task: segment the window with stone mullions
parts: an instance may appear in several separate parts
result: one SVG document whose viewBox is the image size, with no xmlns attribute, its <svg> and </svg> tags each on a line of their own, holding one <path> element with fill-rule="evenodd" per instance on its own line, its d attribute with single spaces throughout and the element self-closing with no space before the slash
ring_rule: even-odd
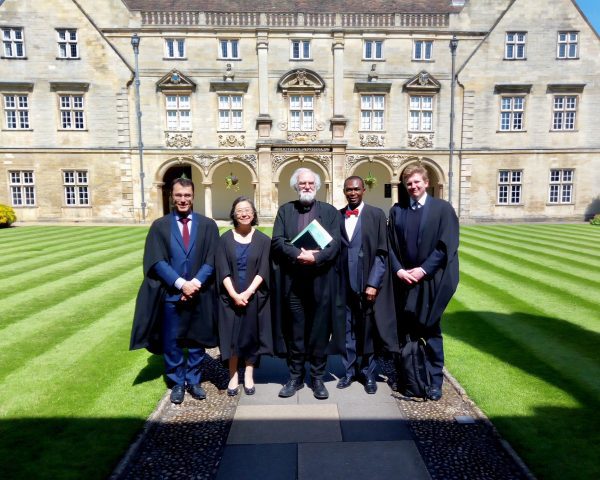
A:
<svg viewBox="0 0 600 480">
<path fill-rule="evenodd" d="M 59 95 L 61 122 L 61 128 L 68 130 L 81 130 L 85 129 L 84 112 L 84 101 L 82 95 Z"/>
<path fill-rule="evenodd" d="M 558 32 L 557 53 L 557 58 L 562 59 L 573 59 L 578 58 L 578 32 Z"/>
<path fill-rule="evenodd" d="M 77 29 L 57 29 L 58 36 L 59 58 L 79 58 L 77 36 Z"/>
<path fill-rule="evenodd" d="M 522 182 L 522 170 L 500 170 L 498 180 L 498 204 L 521 204 Z"/>
<path fill-rule="evenodd" d="M 167 129 L 171 131 L 192 131 L 191 120 L 191 116 L 190 95 L 166 95 L 166 102 L 167 124 Z"/>
<path fill-rule="evenodd" d="M 296 131 L 314 131 L 314 100 L 313 96 L 303 95 L 292 95 L 289 97 L 290 107 L 290 113 L 289 130 Z"/>
<path fill-rule="evenodd" d="M 384 128 L 384 117 L 385 99 L 384 95 L 361 95 L 361 120 L 360 129 L 364 131 L 382 131 Z"/>
<path fill-rule="evenodd" d="M 521 131 L 524 127 L 524 111 L 525 101 L 524 97 L 518 96 L 513 97 L 501 97 L 501 109 L 500 130 L 505 131 Z"/>
<path fill-rule="evenodd" d="M 185 58 L 185 40 L 183 39 L 169 38 L 165 40 L 166 54 L 167 58 Z"/>
<path fill-rule="evenodd" d="M 35 206 L 35 190 L 34 175 L 33 171 L 24 170 L 26 171 L 10 171 L 10 186 L 12 206 Z"/>
<path fill-rule="evenodd" d="M 4 95 L 4 106 L 6 126 L 7 129 L 29 129 L 30 126 L 29 121 L 29 112 L 28 95 L 12 95 Z"/>
<path fill-rule="evenodd" d="M 243 110 L 242 95 L 219 95 L 219 130 L 236 130 L 238 131 L 243 129 L 242 114 Z"/>
<path fill-rule="evenodd" d="M 506 32 L 505 55 L 505 59 L 513 59 L 522 60 L 526 58 L 526 32 Z"/>
<path fill-rule="evenodd" d="M 432 96 L 414 95 L 410 97 L 410 119 L 409 130 L 415 132 L 427 131 L 432 131 L 433 100 Z"/>
<path fill-rule="evenodd" d="M 293 40 L 291 43 L 291 59 L 301 59 L 303 60 L 311 58 L 310 45 L 310 40 Z"/>
<path fill-rule="evenodd" d="M 379 60 L 383 59 L 383 54 L 382 50 L 383 46 L 383 42 L 379 40 L 364 40 L 364 59 Z"/>
<path fill-rule="evenodd" d="M 568 204 L 572 203 L 573 187 L 573 179 L 574 169 L 550 169 L 549 196 L 549 203 L 556 204 Z"/>
<path fill-rule="evenodd" d="M 553 123 L 552 130 L 574 130 L 575 126 L 577 107 L 577 96 L 573 95 L 556 95 L 553 99 Z"/>
<path fill-rule="evenodd" d="M 221 59 L 240 59 L 238 45 L 238 40 L 220 40 L 220 50 L 219 54 Z"/>
<path fill-rule="evenodd" d="M 2 35 L 4 56 L 8 58 L 24 58 L 25 54 L 24 45 L 23 28 L 17 27 L 7 27 L 2 29 Z"/>
<path fill-rule="evenodd" d="M 64 193 L 65 197 L 65 204 L 68 206 L 89 205 L 88 174 L 86 170 L 65 170 L 63 173 Z"/>
<path fill-rule="evenodd" d="M 414 60 L 432 60 L 432 53 L 433 41 L 428 41 L 419 40 L 415 41 L 414 40 L 413 57 Z"/>
</svg>

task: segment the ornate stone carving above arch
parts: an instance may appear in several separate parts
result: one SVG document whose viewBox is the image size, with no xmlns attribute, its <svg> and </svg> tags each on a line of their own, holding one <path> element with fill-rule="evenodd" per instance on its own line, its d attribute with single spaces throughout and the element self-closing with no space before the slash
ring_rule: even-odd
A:
<svg viewBox="0 0 600 480">
<path fill-rule="evenodd" d="M 418 158 L 411 155 L 393 154 L 389 154 L 367 155 L 360 154 L 356 155 L 347 155 L 345 165 L 346 175 L 349 175 L 355 168 L 360 163 L 376 161 L 386 166 L 390 172 L 391 177 L 392 176 L 398 175 L 402 166 L 412 160 L 418 160 Z"/>
<path fill-rule="evenodd" d="M 331 181 L 332 161 L 332 154 L 327 154 L 317 155 L 311 154 L 307 155 L 289 154 L 272 154 L 271 158 L 275 181 L 277 181 L 283 167 L 287 163 L 291 161 L 307 162 L 315 164 L 324 169 L 325 177 L 323 180 L 326 183 Z"/>
</svg>

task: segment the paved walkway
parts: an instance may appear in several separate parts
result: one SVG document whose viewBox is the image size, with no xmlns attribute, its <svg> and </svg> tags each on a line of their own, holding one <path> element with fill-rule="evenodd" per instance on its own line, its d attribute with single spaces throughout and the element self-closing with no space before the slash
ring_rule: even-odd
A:
<svg viewBox="0 0 600 480">
<path fill-rule="evenodd" d="M 204 363 L 203 385 L 207 391 L 207 400 L 196 401 L 187 394 L 182 405 L 171 405 L 168 391 L 136 440 L 112 474 L 111 480 L 140 480 L 173 478 L 210 480 L 249 479 L 274 480 L 335 480 L 420 479 L 443 480 L 464 479 L 533 480 L 533 476 L 483 414 L 448 373 L 443 386 L 443 398 L 437 402 L 411 400 L 391 391 L 383 379 L 385 375 L 393 375 L 391 362 L 380 361 L 381 374 L 376 395 L 367 395 L 359 382 L 339 391 L 335 386 L 343 371 L 339 357 L 331 357 L 328 366 L 329 375 L 324 379 L 330 393 L 329 400 L 315 400 L 308 385 L 288 399 L 278 398 L 278 392 L 288 377 L 287 367 L 282 359 L 263 358 L 261 368 L 255 371 L 256 395 L 246 396 L 242 391 L 236 398 L 225 395 L 228 374 L 218 360 L 218 349 L 211 349 Z"/>
<path fill-rule="evenodd" d="M 387 384 L 381 381 L 376 395 L 367 395 L 360 383 L 356 382 L 346 389 L 340 390 L 335 387 L 338 378 L 344 374 L 339 357 L 331 357 L 328 367 L 329 374 L 324 380 L 331 396 L 326 400 L 316 400 L 308 384 L 291 398 L 278 398 L 278 391 L 289 375 L 285 363 L 277 359 L 264 359 L 256 375 L 256 394 L 252 396 L 241 395 L 224 451 L 217 479 L 311 480 L 386 479 L 392 478 L 418 480 L 431 478 L 415 444 L 407 422 Z"/>
</svg>

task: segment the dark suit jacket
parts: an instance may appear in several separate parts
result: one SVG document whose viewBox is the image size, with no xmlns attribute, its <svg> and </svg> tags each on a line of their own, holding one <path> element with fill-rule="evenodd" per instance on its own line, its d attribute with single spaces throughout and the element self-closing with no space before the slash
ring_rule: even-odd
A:
<svg viewBox="0 0 600 480">
<path fill-rule="evenodd" d="M 446 201 L 428 196 L 424 205 L 418 234 L 417 245 L 418 249 L 417 262 L 427 273 L 424 279 L 415 286 L 406 286 L 396 277 L 396 272 L 407 265 L 406 258 L 406 217 L 410 206 L 406 204 L 396 204 L 391 208 L 388 224 L 391 266 L 394 283 L 397 314 L 401 317 L 403 312 L 410 312 L 416 316 L 421 325 L 430 326 L 438 322 L 457 287 L 459 278 L 458 257 L 459 229 L 457 217 L 451 205 Z"/>
<path fill-rule="evenodd" d="M 315 255 L 316 265 L 307 266 L 298 264 L 296 260 L 301 251 L 290 242 L 298 233 L 298 202 L 288 202 L 279 208 L 274 224 L 271 248 L 271 258 L 273 270 L 273 286 L 272 303 L 274 346 L 276 353 L 283 355 L 287 353 L 285 338 L 289 336 L 289 321 L 291 317 L 287 308 L 287 298 L 293 281 L 298 279 L 312 283 L 315 297 L 319 306 L 313 322 L 312 333 L 319 335 L 325 331 L 332 335 L 328 351 L 336 354 L 344 349 L 344 326 L 340 322 L 342 305 L 338 296 L 339 281 L 337 267 L 337 259 L 340 243 L 340 223 L 338 210 L 329 204 L 317 201 L 314 204 L 316 219 L 333 238 L 330 244 Z"/>
<path fill-rule="evenodd" d="M 345 215 L 346 207 L 340 210 L 341 226 L 341 244 L 340 265 L 342 284 L 340 291 L 343 305 L 355 304 L 348 301 L 347 296 L 352 291 L 361 295 L 362 308 L 354 311 L 356 346 L 358 354 L 368 354 L 381 349 L 388 351 L 398 351 L 398 343 L 395 317 L 391 295 L 391 286 L 388 265 L 388 245 L 385 213 L 379 208 L 364 204 L 351 240 L 348 238 L 345 226 Z M 374 303 L 365 302 L 364 293 L 366 286 L 377 288 L 379 293 Z"/>
<path fill-rule="evenodd" d="M 202 283 L 201 291 L 193 300 L 182 302 L 180 310 L 181 322 L 178 334 L 178 341 L 181 346 L 200 347 L 212 347 L 217 345 L 217 335 L 214 315 L 215 295 L 212 272 L 214 268 L 214 255 L 219 236 L 216 224 L 212 219 L 194 213 L 190 235 L 190 245 L 187 251 L 183 248 L 183 242 L 173 214 L 168 214 L 152 223 L 146 239 L 143 264 L 144 278 L 137 297 L 130 343 L 130 349 L 146 348 L 153 353 L 162 353 L 161 333 L 162 329 L 162 305 L 164 301 L 177 301 L 181 293 L 172 285 L 179 276 L 190 279 L 195 275 Z M 159 263 L 163 266 L 156 268 Z"/>
</svg>

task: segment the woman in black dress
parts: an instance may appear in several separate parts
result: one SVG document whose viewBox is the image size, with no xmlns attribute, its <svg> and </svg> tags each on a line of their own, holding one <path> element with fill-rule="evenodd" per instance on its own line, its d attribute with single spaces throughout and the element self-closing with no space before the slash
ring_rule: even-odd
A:
<svg viewBox="0 0 600 480">
<path fill-rule="evenodd" d="M 215 262 L 219 292 L 218 318 L 221 359 L 229 361 L 230 379 L 227 390 L 228 395 L 233 396 L 239 392 L 238 364 L 241 359 L 245 362 L 244 390 L 247 395 L 255 394 L 253 370 L 261 355 L 272 354 L 271 316 L 269 298 L 269 264 L 270 238 L 255 228 L 258 222 L 256 209 L 252 201 L 246 197 L 238 197 L 233 203 L 230 215 L 234 228 L 222 235 L 217 250 Z"/>
</svg>

